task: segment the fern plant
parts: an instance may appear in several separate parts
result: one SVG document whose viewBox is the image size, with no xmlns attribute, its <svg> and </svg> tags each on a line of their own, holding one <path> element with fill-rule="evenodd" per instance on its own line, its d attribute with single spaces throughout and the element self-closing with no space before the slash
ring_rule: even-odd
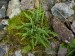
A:
<svg viewBox="0 0 75 56">
<path fill-rule="evenodd" d="M 48 20 L 47 20 L 43 11 L 41 7 L 38 8 L 34 10 L 31 10 L 23 11 L 23 14 L 25 18 L 25 19 L 29 20 L 26 22 L 22 21 L 20 22 L 21 24 L 14 23 L 18 25 L 14 25 L 16 26 L 11 29 L 15 29 L 19 31 L 15 33 L 17 34 L 14 35 L 20 35 L 21 37 L 21 41 L 30 40 L 27 42 L 30 42 L 26 45 L 25 46 L 23 49 L 23 51 L 27 52 L 26 51 L 34 50 L 34 48 L 38 45 L 45 47 L 45 48 L 48 47 L 49 43 L 50 45 L 50 41 L 47 39 L 51 36 L 57 36 L 57 34 L 55 32 L 51 31 L 49 25 L 48 24 Z M 9 21 L 10 23 L 12 20 L 11 18 Z M 10 24 L 13 25 L 13 23 Z M 17 19 L 18 19 L 18 18 L 17 17 Z M 15 21 L 13 21 L 13 22 L 14 22 Z"/>
</svg>

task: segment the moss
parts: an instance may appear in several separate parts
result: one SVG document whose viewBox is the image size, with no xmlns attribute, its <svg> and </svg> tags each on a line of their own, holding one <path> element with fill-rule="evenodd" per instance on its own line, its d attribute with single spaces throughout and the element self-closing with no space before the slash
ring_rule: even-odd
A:
<svg viewBox="0 0 75 56">
<path fill-rule="evenodd" d="M 7 28 L 8 33 L 6 37 L 8 41 L 8 45 L 9 44 L 12 46 L 16 46 L 17 44 L 18 48 L 19 48 L 23 49 L 21 48 L 27 49 L 28 47 L 26 46 L 30 46 L 31 48 L 27 50 L 29 51 L 31 49 L 31 51 L 40 50 L 44 50 L 44 46 L 45 48 L 48 42 L 49 44 L 49 40 L 47 38 L 49 37 L 49 33 L 51 37 L 55 35 L 55 36 L 57 35 L 53 32 L 52 31 L 49 26 L 48 19 L 47 20 L 44 14 L 43 10 L 37 10 L 37 9 L 33 11 L 31 10 L 22 11 L 20 14 L 10 19 L 9 19 L 8 23 L 9 21 L 9 26 Z M 40 38 L 40 41 L 38 41 L 38 37 Z M 28 33 L 28 35 L 26 36 L 23 34 L 27 34 Z M 32 26 L 36 26 L 34 27 L 32 29 Z M 34 43 L 38 43 L 35 45 L 34 44 Z M 27 25 L 26 24 L 27 22 L 28 24 Z M 31 32 L 28 32 L 29 30 Z M 25 24 L 26 26 L 26 27 L 25 28 Z M 37 37 L 37 38 L 33 38 L 36 37 Z M 37 39 L 37 42 L 36 41 Z"/>
<path fill-rule="evenodd" d="M 75 11 L 75 6 L 73 6 L 73 10 Z"/>
</svg>

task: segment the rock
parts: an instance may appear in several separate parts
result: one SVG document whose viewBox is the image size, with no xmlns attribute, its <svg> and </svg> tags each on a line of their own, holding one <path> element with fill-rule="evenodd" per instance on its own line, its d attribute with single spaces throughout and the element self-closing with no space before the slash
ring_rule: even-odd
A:
<svg viewBox="0 0 75 56">
<path fill-rule="evenodd" d="M 42 0 L 41 2 L 45 9 L 46 10 L 51 9 L 53 7 L 55 0 Z M 45 5 L 45 6 L 44 7 L 44 5 Z"/>
<path fill-rule="evenodd" d="M 58 3 L 62 1 L 60 0 L 41 0 L 46 3 L 50 11 L 51 9 L 55 4 L 56 3 Z"/>
<path fill-rule="evenodd" d="M 74 14 L 74 10 L 70 8 L 67 4 L 63 3 L 56 3 L 52 8 L 51 10 L 53 15 L 59 18 L 63 18 L 61 19 L 64 20 L 68 17 L 69 17 Z"/>
<path fill-rule="evenodd" d="M 5 51 L 0 47 L 0 56 L 4 56 L 5 55 Z"/>
<path fill-rule="evenodd" d="M 38 8 L 40 4 L 40 1 L 39 0 L 35 0 L 35 8 Z"/>
<path fill-rule="evenodd" d="M 73 22 L 74 18 L 74 16 L 69 17 L 67 18 L 68 20 L 68 22 Z"/>
<path fill-rule="evenodd" d="M 9 24 L 8 25 L 8 20 L 4 19 L 1 21 L 2 26 L 3 25 L 4 25 L 8 26 Z"/>
<path fill-rule="evenodd" d="M 22 56 L 21 50 L 17 50 L 16 52 L 15 50 L 15 56 Z"/>
<path fill-rule="evenodd" d="M 7 44 L 3 43 L 2 44 L 1 42 L 0 47 L 3 51 L 3 56 L 7 54 L 8 54 L 9 50 L 9 46 Z M 1 55 L 1 54 L 0 53 L 0 55 Z"/>
<path fill-rule="evenodd" d="M 48 55 L 55 56 L 56 56 L 58 47 L 59 46 L 59 42 L 55 41 L 53 42 L 51 42 L 50 47 L 45 49 L 45 51 Z"/>
<path fill-rule="evenodd" d="M 48 11 L 48 6 L 46 5 L 48 5 L 47 1 L 49 0 L 42 0 L 41 3 L 42 3 L 42 7 L 44 11 Z"/>
<path fill-rule="evenodd" d="M 28 53 L 28 56 L 36 56 L 32 53 Z"/>
<path fill-rule="evenodd" d="M 0 9 L 2 6 L 6 6 L 4 7 L 7 8 L 8 2 L 10 0 L 0 0 Z"/>
<path fill-rule="evenodd" d="M 21 12 L 20 5 L 20 1 L 18 0 L 13 0 L 9 1 L 7 12 L 7 17 L 8 15 L 10 19 L 11 18 L 17 15 Z"/>
<path fill-rule="evenodd" d="M 66 56 L 67 52 L 67 48 L 65 48 L 59 47 L 58 56 Z"/>
<path fill-rule="evenodd" d="M 44 11 L 46 18 L 50 19 L 52 16 L 52 15 L 49 10 L 48 6 L 48 2 L 51 2 L 48 0 L 42 0 L 41 3 L 42 3 L 42 7 Z M 52 1 L 54 0 L 50 0 Z"/>
<path fill-rule="evenodd" d="M 65 2 L 71 9 L 74 5 L 75 7 L 75 3 L 74 0 L 69 0 Z"/>
<path fill-rule="evenodd" d="M 6 26 L 7 25 L 0 24 L 0 30 L 3 30 Z"/>
<path fill-rule="evenodd" d="M 0 26 L 0 30 L 5 30 L 6 26 L 8 26 L 8 20 L 4 19 L 2 21 L 1 19 Z"/>
<path fill-rule="evenodd" d="M 73 32 L 72 34 L 71 30 L 68 29 L 64 24 L 65 23 L 63 23 L 56 17 L 54 17 L 52 23 L 53 21 L 53 28 L 55 32 L 59 35 L 58 38 L 58 39 L 63 41 L 64 42 L 69 43 L 74 37 Z"/>
<path fill-rule="evenodd" d="M 34 9 L 34 0 L 21 0 L 21 9 L 23 10 L 30 9 Z"/>
<path fill-rule="evenodd" d="M 6 11 L 8 3 L 9 0 L 0 0 L 0 19 L 3 18 L 7 17 L 6 16 Z"/>
<path fill-rule="evenodd" d="M 5 35 L 6 37 L 7 31 L 3 30 L 0 30 L 0 40 L 2 40 Z M 0 27 L 1 29 L 1 25 Z"/>
<path fill-rule="evenodd" d="M 1 9 L 0 10 L 0 18 L 4 18 L 6 15 L 5 16 L 6 10 L 6 9 L 4 5 L 3 5 Z"/>
<path fill-rule="evenodd" d="M 74 20 L 71 26 L 72 31 L 75 33 L 75 20 Z"/>
</svg>

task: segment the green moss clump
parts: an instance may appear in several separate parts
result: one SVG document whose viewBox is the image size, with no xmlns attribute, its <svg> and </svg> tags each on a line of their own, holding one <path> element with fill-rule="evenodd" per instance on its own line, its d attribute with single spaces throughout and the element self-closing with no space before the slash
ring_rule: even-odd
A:
<svg viewBox="0 0 75 56">
<path fill-rule="evenodd" d="M 73 6 L 73 10 L 75 11 L 75 6 Z"/>
<path fill-rule="evenodd" d="M 31 51 L 35 50 L 39 47 L 45 48 L 49 46 L 50 42 L 48 39 L 48 38 L 53 36 L 57 36 L 58 35 L 51 30 L 50 29 L 48 22 L 48 20 L 47 20 L 43 11 L 41 7 L 38 8 L 34 10 L 30 10 L 22 11 L 19 15 L 12 18 L 7 22 L 9 22 L 9 26 L 7 27 L 8 35 L 9 36 L 7 36 L 9 40 L 9 45 L 11 42 L 11 45 L 15 45 L 13 46 L 18 45 L 19 45 L 20 48 L 23 48 L 23 52 L 27 52 L 26 53 L 30 51 L 31 49 Z"/>
</svg>

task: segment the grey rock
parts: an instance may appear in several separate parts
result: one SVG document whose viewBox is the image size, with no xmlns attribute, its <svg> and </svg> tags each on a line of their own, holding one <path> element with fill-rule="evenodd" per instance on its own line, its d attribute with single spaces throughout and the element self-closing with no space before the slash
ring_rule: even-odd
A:
<svg viewBox="0 0 75 56">
<path fill-rule="evenodd" d="M 32 53 L 28 53 L 28 56 L 36 56 Z"/>
<path fill-rule="evenodd" d="M 20 1 L 18 0 L 13 0 L 9 1 L 7 12 L 7 17 L 8 15 L 10 19 L 11 18 L 17 15 L 21 12 L 20 5 Z"/>
<path fill-rule="evenodd" d="M 46 48 L 45 51 L 48 55 L 55 56 L 56 56 L 58 47 L 59 46 L 59 42 L 55 41 L 56 42 L 51 42 L 50 47 Z"/>
<path fill-rule="evenodd" d="M 16 52 L 15 50 L 15 56 L 22 56 L 21 50 L 17 50 Z"/>
<path fill-rule="evenodd" d="M 46 18 L 49 19 L 53 16 L 52 15 L 49 10 L 50 8 L 48 7 L 52 6 L 50 5 L 54 3 L 50 3 L 54 1 L 55 0 L 42 0 L 41 3 L 42 3 L 42 7 L 45 13 Z M 51 6 L 48 6 L 49 5 Z"/>
<path fill-rule="evenodd" d="M 1 42 L 0 45 L 0 47 L 3 51 L 3 56 L 6 56 L 8 54 L 9 50 L 9 44 L 8 46 L 5 42 Z M 0 51 L 2 52 L 1 49 Z M 0 55 L 1 56 L 1 53 Z"/>
<path fill-rule="evenodd" d="M 72 23 L 71 28 L 74 33 L 75 33 L 75 19 Z"/>
<path fill-rule="evenodd" d="M 70 8 L 67 4 L 63 3 L 56 3 L 52 8 L 51 10 L 53 15 L 59 18 L 63 18 L 61 19 L 64 20 L 68 17 L 69 17 L 74 14 L 74 10 Z"/>
<path fill-rule="evenodd" d="M 0 18 L 4 18 L 6 15 L 6 10 L 8 5 L 8 1 L 10 0 L 0 0 Z"/>
<path fill-rule="evenodd" d="M 0 56 L 4 56 L 5 55 L 5 51 L 0 47 Z"/>
<path fill-rule="evenodd" d="M 21 0 L 21 9 L 23 10 L 30 9 L 34 9 L 34 0 Z"/>
<path fill-rule="evenodd" d="M 0 22 L 0 31 L 3 30 L 3 31 L 6 30 L 6 26 L 10 25 L 8 24 L 8 20 L 4 19 L 3 18 Z"/>
<path fill-rule="evenodd" d="M 55 2 L 55 0 L 42 0 L 41 2 L 43 6 L 45 9 L 46 10 L 51 9 L 53 6 Z"/>
<path fill-rule="evenodd" d="M 35 0 L 35 8 L 38 8 L 40 4 L 40 0 Z"/>
<path fill-rule="evenodd" d="M 68 5 L 71 9 L 74 5 L 75 7 L 75 3 L 74 0 L 69 0 L 65 2 L 67 6 Z"/>
<path fill-rule="evenodd" d="M 7 25 L 0 24 L 0 30 L 3 30 L 6 26 Z"/>
<path fill-rule="evenodd" d="M 50 48 L 46 48 L 46 50 L 45 50 L 47 54 L 56 56 L 56 51 L 52 49 L 51 50 L 51 46 Z"/>
<path fill-rule="evenodd" d="M 8 26 L 9 24 L 8 25 L 8 20 L 4 19 L 1 21 L 1 24 L 6 25 Z"/>
<path fill-rule="evenodd" d="M 0 30 L 5 30 L 6 26 L 10 25 L 8 24 L 8 20 L 4 19 L 2 21 L 1 19 L 0 26 Z"/>
<path fill-rule="evenodd" d="M 4 5 L 3 5 L 1 9 L 0 10 L 0 18 L 4 18 L 6 15 L 5 16 L 6 10 L 6 9 Z"/>
<path fill-rule="evenodd" d="M 41 2 L 42 4 L 42 9 L 43 7 L 44 11 L 48 11 L 48 6 L 46 5 L 48 5 L 47 1 L 49 0 L 42 0 Z"/>
<path fill-rule="evenodd" d="M 0 30 L 0 40 L 2 40 L 7 33 L 8 32 L 4 30 Z M 1 28 L 1 27 L 0 26 L 0 28 Z"/>
<path fill-rule="evenodd" d="M 53 28 L 55 32 L 59 35 L 58 38 L 58 39 L 63 41 L 64 42 L 69 43 L 74 37 L 74 36 L 71 30 L 70 30 L 64 25 L 65 24 L 61 22 L 61 20 L 56 17 L 54 17 L 52 23 L 53 21 L 52 25 L 53 23 Z"/>
<path fill-rule="evenodd" d="M 65 48 L 59 47 L 58 56 L 66 56 L 67 52 L 67 48 Z"/>
<path fill-rule="evenodd" d="M 0 0 L 0 8 L 4 5 L 7 9 L 8 1 L 10 0 Z"/>
<path fill-rule="evenodd" d="M 69 17 L 67 18 L 68 20 L 68 22 L 73 22 L 74 18 L 74 16 Z"/>
<path fill-rule="evenodd" d="M 9 45 L 5 44 L 6 43 L 1 43 L 0 46 L 4 51 L 5 55 L 8 54 L 9 50 Z"/>
</svg>

